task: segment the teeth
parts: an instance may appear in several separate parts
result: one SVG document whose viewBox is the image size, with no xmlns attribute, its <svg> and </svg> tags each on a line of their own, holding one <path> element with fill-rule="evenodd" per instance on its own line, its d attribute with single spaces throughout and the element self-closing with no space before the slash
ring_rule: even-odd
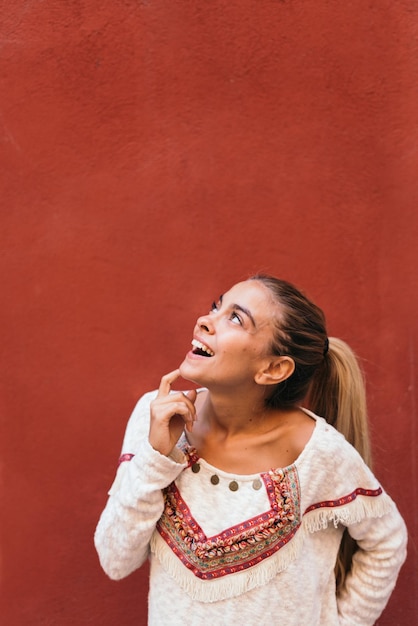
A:
<svg viewBox="0 0 418 626">
<path fill-rule="evenodd" d="M 213 356 L 214 354 L 214 352 L 209 348 L 203 344 L 199 341 L 195 339 L 193 339 L 191 343 L 192 343 L 193 346 L 207 353 L 208 355 Z"/>
</svg>

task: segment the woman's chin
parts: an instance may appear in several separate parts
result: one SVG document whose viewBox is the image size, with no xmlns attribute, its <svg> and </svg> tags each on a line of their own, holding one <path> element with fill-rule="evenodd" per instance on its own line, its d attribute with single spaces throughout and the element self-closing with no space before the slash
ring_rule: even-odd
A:
<svg viewBox="0 0 418 626">
<path fill-rule="evenodd" d="M 179 369 L 181 377 L 184 379 L 194 383 L 199 384 L 199 382 L 196 378 L 196 372 L 193 372 L 193 369 L 187 361 L 186 357 L 185 360 L 180 364 Z"/>
</svg>

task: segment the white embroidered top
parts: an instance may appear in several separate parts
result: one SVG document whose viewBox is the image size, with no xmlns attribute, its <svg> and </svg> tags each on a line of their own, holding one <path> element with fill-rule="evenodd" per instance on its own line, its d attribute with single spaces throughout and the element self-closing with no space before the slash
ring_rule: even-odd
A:
<svg viewBox="0 0 418 626">
<path fill-rule="evenodd" d="M 121 463 L 95 534 L 95 543 L 103 569 L 113 579 L 124 578 L 151 557 L 148 625 L 231 625 L 245 623 L 249 625 L 322 626 L 372 626 L 385 607 L 406 554 L 406 528 L 396 506 L 350 444 L 323 419 L 307 411 L 316 421 L 314 432 L 299 458 L 290 466 L 255 475 L 237 476 L 218 470 L 199 458 L 183 436 L 169 458 L 161 455 L 148 443 L 149 405 L 157 392 L 151 392 L 142 397 L 129 420 L 122 449 Z M 360 546 L 340 597 L 335 594 L 334 566 L 344 526 Z"/>
</svg>

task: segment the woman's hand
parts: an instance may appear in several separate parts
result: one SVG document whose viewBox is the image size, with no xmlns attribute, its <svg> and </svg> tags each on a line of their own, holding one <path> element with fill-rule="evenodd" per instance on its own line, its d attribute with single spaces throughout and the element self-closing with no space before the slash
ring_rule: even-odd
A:
<svg viewBox="0 0 418 626">
<path fill-rule="evenodd" d="M 149 442 L 153 448 L 162 454 L 167 456 L 175 446 L 185 427 L 191 432 L 196 417 L 195 400 L 198 393 L 194 390 L 184 393 L 182 392 L 170 393 L 172 383 L 179 377 L 180 373 L 178 369 L 162 377 L 157 396 L 151 403 L 151 416 L 149 438 Z"/>
</svg>

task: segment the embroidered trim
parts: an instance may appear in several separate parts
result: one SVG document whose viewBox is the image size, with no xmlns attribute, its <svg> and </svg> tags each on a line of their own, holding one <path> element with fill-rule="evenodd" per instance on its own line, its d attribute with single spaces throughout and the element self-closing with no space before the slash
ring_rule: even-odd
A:
<svg viewBox="0 0 418 626">
<path fill-rule="evenodd" d="M 321 508 L 330 508 L 339 507 L 343 506 L 352 502 L 356 499 L 358 495 L 370 497 L 375 497 L 381 495 L 383 491 L 381 487 L 377 489 L 373 490 L 358 488 L 351 493 L 341 498 L 336 500 L 332 500 L 316 503 L 310 506 L 306 509 L 304 515 L 314 510 Z"/>
<path fill-rule="evenodd" d="M 271 508 L 265 512 L 228 529 L 213 537 L 207 537 L 190 512 L 174 482 L 164 490 L 165 509 L 157 525 L 158 532 L 180 561 L 198 578 L 205 580 L 212 580 L 250 568 L 276 553 L 292 539 L 300 525 L 300 489 L 297 471 L 295 467 L 274 470 L 260 475 L 265 484 Z M 188 468 L 196 462 L 197 456 L 195 450 L 186 448 L 184 452 L 188 458 Z"/>
<path fill-rule="evenodd" d="M 129 461 L 136 455 L 132 454 L 126 453 L 119 457 L 118 463 L 118 467 L 122 462 Z"/>
</svg>

